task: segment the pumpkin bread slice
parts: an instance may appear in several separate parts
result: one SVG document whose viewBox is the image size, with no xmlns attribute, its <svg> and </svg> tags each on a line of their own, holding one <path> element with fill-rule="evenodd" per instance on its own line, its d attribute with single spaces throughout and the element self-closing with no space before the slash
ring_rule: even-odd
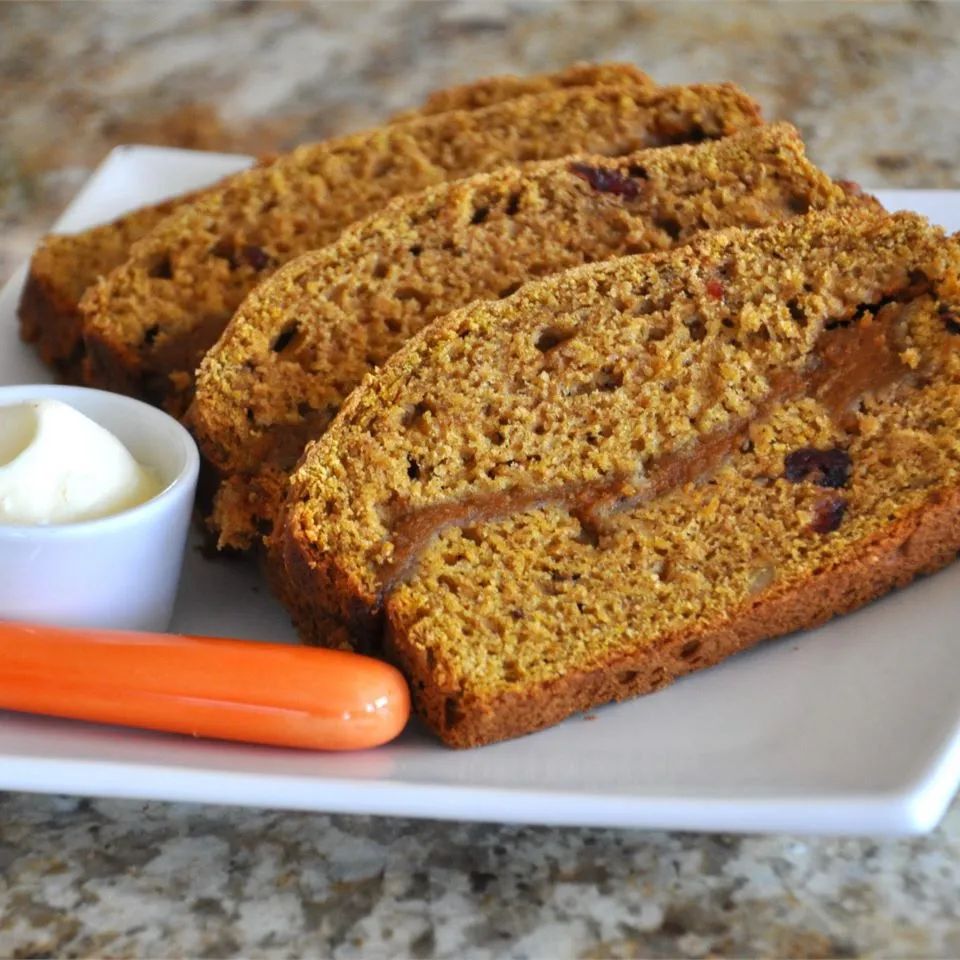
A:
<svg viewBox="0 0 960 960">
<path fill-rule="evenodd" d="M 35 345 L 43 362 L 54 369 L 64 381 L 79 383 L 82 379 L 82 322 L 78 304 L 86 289 L 125 260 L 134 241 L 145 235 L 181 204 L 195 198 L 195 193 L 134 210 L 113 221 L 73 234 L 51 234 L 45 237 L 32 258 L 18 309 L 21 339 Z"/>
<path fill-rule="evenodd" d="M 643 89 L 611 86 L 566 89 L 522 97 L 476 110 L 447 112 L 304 147 L 263 167 L 243 173 L 171 215 L 132 248 L 129 260 L 85 293 L 82 303 L 89 384 L 143 396 L 181 415 L 191 398 L 194 372 L 205 351 L 212 346 L 247 293 L 286 261 L 333 241 L 347 225 L 376 210 L 393 197 L 448 180 L 518 162 L 547 159 L 579 152 L 623 154 L 648 146 L 720 137 L 759 123 L 759 110 L 751 99 L 731 85 Z"/>
<path fill-rule="evenodd" d="M 473 300 L 508 296 L 526 279 L 616 256 L 671 248 L 702 231 L 736 225 L 759 228 L 808 210 L 875 201 L 851 195 L 808 162 L 798 133 L 788 123 L 750 129 L 719 141 L 642 151 L 615 160 L 579 157 L 482 174 L 393 201 L 384 209 L 348 229 L 335 243 L 289 263 L 251 293 L 201 364 L 189 420 L 205 456 L 222 474 L 210 521 L 222 547 L 246 549 L 268 530 L 285 493 L 287 477 L 308 441 L 322 435 L 351 389 L 429 321 Z"/>
<path fill-rule="evenodd" d="M 527 286 L 506 301 L 476 303 L 439 319 L 416 336 L 350 396 L 325 437 L 310 446 L 297 470 L 275 535 L 288 578 L 284 593 L 306 641 L 324 642 L 323 625 L 331 615 L 404 668 L 421 715 L 445 742 L 457 746 L 481 744 L 551 725 L 575 711 L 649 691 L 771 636 L 820 623 L 954 559 L 960 540 L 960 237 L 947 238 L 919 216 L 848 209 L 799 217 L 763 230 L 710 232 L 673 251 L 585 266 Z"/>
<path fill-rule="evenodd" d="M 190 193 L 135 210 L 112 221 L 74 234 L 52 234 L 46 237 L 33 256 L 19 308 L 21 338 L 36 345 L 42 360 L 55 369 L 62 379 L 78 383 L 82 378 L 83 343 L 79 302 L 84 291 L 127 259 L 133 242 L 148 233 L 179 206 L 195 199 L 199 194 Z M 558 72 L 524 77 L 510 75 L 496 76 L 433 93 L 419 110 L 407 113 L 405 119 L 457 109 L 473 109 L 531 93 L 571 87 L 626 84 L 650 89 L 654 83 L 633 65 L 615 63 L 589 64 L 578 63 Z"/>
</svg>

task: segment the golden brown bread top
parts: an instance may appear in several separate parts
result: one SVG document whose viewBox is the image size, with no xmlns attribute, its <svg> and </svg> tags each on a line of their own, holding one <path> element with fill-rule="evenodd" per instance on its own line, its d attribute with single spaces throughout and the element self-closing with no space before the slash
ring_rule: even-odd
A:
<svg viewBox="0 0 960 960">
<path fill-rule="evenodd" d="M 528 75 L 496 75 L 475 80 L 469 83 L 439 90 L 429 95 L 419 109 L 394 116 L 393 121 L 405 121 L 416 117 L 454 110 L 481 108 L 520 96 L 547 92 L 554 89 L 598 86 L 627 83 L 642 87 L 654 87 L 653 81 L 632 64 L 611 62 L 601 63 L 578 62 L 556 72 Z"/>
<path fill-rule="evenodd" d="M 512 162 L 547 159 L 580 150 L 617 155 L 651 145 L 722 136 L 760 122 L 757 107 L 748 97 L 729 85 L 651 89 L 626 87 L 575 88 L 522 97 L 473 111 L 453 111 L 297 149 L 267 167 L 243 173 L 169 217 L 135 245 L 126 264 L 87 292 L 82 303 L 93 378 L 102 373 L 107 387 L 120 371 L 131 382 L 125 388 L 135 390 L 146 381 L 175 410 L 190 393 L 195 366 L 250 289 L 290 258 L 331 241 L 350 223 L 380 207 L 391 197 L 473 172 L 495 169 Z"/>
<path fill-rule="evenodd" d="M 264 476 L 291 470 L 308 440 L 319 438 L 352 387 L 430 320 L 475 299 L 505 297 L 527 279 L 624 254 L 667 249 L 708 228 L 767 225 L 808 209 L 823 209 L 850 202 L 848 195 L 806 160 L 798 133 L 788 124 L 750 129 L 719 141 L 643 151 L 613 160 L 582 156 L 482 174 L 392 201 L 386 208 L 348 229 L 335 243 L 289 263 L 251 293 L 200 366 L 190 419 L 204 454 L 224 473 L 259 473 L 245 494 L 242 480 L 232 480 L 217 504 L 213 518 L 224 545 L 245 546 L 259 519 L 270 522 L 270 497 L 251 496 L 252 487 L 282 489 Z"/>
<path fill-rule="evenodd" d="M 387 650 L 405 667 L 421 712 L 445 741 L 462 746 L 535 729 L 576 709 L 654 687 L 770 634 L 811 624 L 947 561 L 960 542 L 956 522 L 937 512 L 960 497 L 960 237 L 948 239 L 917 216 L 850 209 L 809 215 L 765 230 L 704 235 L 680 250 L 581 268 L 525 288 L 510 300 L 457 310 L 419 333 L 349 399 L 331 430 L 309 449 L 293 480 L 280 540 L 306 638 L 311 639 L 311 608 L 375 630 L 381 604 L 389 619 Z M 398 567 L 405 540 L 415 549 Z"/>
</svg>

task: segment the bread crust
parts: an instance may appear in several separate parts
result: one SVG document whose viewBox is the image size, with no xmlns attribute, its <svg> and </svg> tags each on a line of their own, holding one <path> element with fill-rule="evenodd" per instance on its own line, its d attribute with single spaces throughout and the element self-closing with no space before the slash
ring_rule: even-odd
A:
<svg viewBox="0 0 960 960">
<path fill-rule="evenodd" d="M 580 711 L 659 690 L 685 674 L 711 666 L 766 639 L 818 626 L 834 617 L 853 611 L 923 574 L 939 570 L 955 559 L 960 548 L 960 488 L 937 492 L 926 503 L 868 540 L 859 542 L 842 561 L 795 583 L 780 585 L 739 608 L 726 619 L 695 631 L 680 632 L 610 660 L 590 671 L 573 671 L 553 681 L 486 700 L 463 701 L 461 691 L 439 685 L 435 670 L 430 672 L 420 652 L 408 642 L 401 614 L 388 603 L 387 656 L 398 664 L 408 677 L 417 711 L 448 746 L 460 748 L 478 746 L 541 730 Z"/>
<path fill-rule="evenodd" d="M 451 110 L 477 109 L 520 96 L 579 86 L 597 86 L 611 83 L 632 82 L 641 87 L 654 87 L 654 81 L 632 64 L 620 62 L 577 62 L 559 71 L 532 75 L 517 75 L 505 74 L 479 78 L 468 83 L 436 91 L 429 95 L 420 108 L 403 112 L 393 116 L 390 122 L 401 122 L 420 116 L 430 115 Z"/>
<path fill-rule="evenodd" d="M 296 528 L 296 521 L 283 522 L 283 517 L 265 543 L 267 568 L 276 571 L 271 574 L 273 582 L 285 582 L 280 598 L 289 598 L 286 602 L 298 631 L 306 642 L 324 646 L 329 645 L 323 626 L 334 621 L 342 623 L 353 638 L 355 647 L 366 652 L 378 652 L 381 647 L 384 619 L 379 609 L 381 598 L 371 594 L 350 570 L 339 564 L 333 556 L 326 553 L 317 558 L 309 548 L 306 536 Z M 321 598 L 327 603 L 319 605 L 314 598 Z"/>
<path fill-rule="evenodd" d="M 42 361 L 54 370 L 59 380 L 71 384 L 81 384 L 83 380 L 82 349 L 82 319 L 77 304 L 65 298 L 48 277 L 38 270 L 35 262 L 31 262 L 18 308 L 20 336 L 23 341 L 35 345 Z"/>
</svg>

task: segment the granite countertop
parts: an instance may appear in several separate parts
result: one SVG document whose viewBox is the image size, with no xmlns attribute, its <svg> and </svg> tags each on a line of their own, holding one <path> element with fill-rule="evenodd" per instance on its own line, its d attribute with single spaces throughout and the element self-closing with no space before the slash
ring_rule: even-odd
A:
<svg viewBox="0 0 960 960">
<path fill-rule="evenodd" d="M 687 835 L 632 831 L 509 827 L 0 794 L 0 957 L 71 956 L 601 957 L 642 956 L 960 956 L 960 806 L 927 838 L 897 841 Z M 368 124 L 415 103 L 434 87 L 504 70 L 543 70 L 579 59 L 633 60 L 662 82 L 730 79 L 749 89 L 772 117 L 789 118 L 801 128 L 813 158 L 831 173 L 874 186 L 960 187 L 960 5 L 933 3 L 585 3 L 563 2 L 201 3 L 0 3 L 0 282 L 6 278 L 113 144 L 135 142 L 263 152 Z"/>
</svg>

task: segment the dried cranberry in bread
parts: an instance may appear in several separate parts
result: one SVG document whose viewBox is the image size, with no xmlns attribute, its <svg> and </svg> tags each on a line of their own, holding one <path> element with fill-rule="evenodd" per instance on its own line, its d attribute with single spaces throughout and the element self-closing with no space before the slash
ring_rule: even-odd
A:
<svg viewBox="0 0 960 960">
<path fill-rule="evenodd" d="M 324 438 L 310 446 L 294 475 L 277 533 L 295 614 L 305 640 L 323 643 L 319 620 L 334 615 L 404 668 L 423 718 L 449 745 L 481 744 L 539 729 L 581 709 L 655 689 L 772 635 L 819 624 L 953 559 L 960 544 L 960 243 L 917 216 L 848 209 L 799 217 L 763 230 L 710 232 L 673 251 L 581 267 L 527 286 L 506 301 L 476 303 L 431 323 L 353 392 Z"/>
<path fill-rule="evenodd" d="M 308 441 L 320 437 L 350 391 L 427 322 L 475 299 L 505 297 L 528 279 L 616 256 L 670 248 L 709 228 L 768 225 L 807 210 L 875 201 L 851 197 L 806 159 L 800 137 L 790 124 L 751 128 L 720 141 L 642 151 L 613 160 L 583 156 L 483 174 L 398 199 L 346 231 L 336 242 L 288 264 L 250 294 L 198 369 L 196 393 L 189 418 L 203 453 L 222 475 L 211 518 L 222 548 L 247 549 L 269 530 L 285 491 L 286 479 Z"/>
<path fill-rule="evenodd" d="M 148 397 L 181 414 L 191 397 L 194 371 L 204 352 L 214 343 L 247 293 L 286 261 L 334 240 L 348 224 L 371 213 L 397 194 L 411 193 L 430 185 L 516 162 L 547 159 L 581 151 L 620 155 L 647 146 L 720 137 L 760 122 L 755 102 L 730 85 L 651 89 L 626 85 L 574 88 L 518 98 L 473 111 L 451 111 L 300 148 L 265 167 L 242 173 L 173 214 L 133 246 L 129 260 L 85 293 L 82 305 L 88 377 L 91 384 Z"/>
</svg>

